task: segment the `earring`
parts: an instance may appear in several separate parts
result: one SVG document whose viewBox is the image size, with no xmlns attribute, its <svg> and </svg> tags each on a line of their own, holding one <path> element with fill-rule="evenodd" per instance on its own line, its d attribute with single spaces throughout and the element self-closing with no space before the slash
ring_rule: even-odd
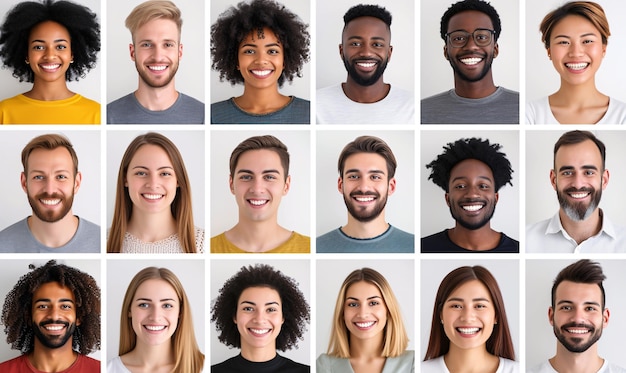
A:
<svg viewBox="0 0 626 373">
<path fill-rule="evenodd" d="M 444 323 L 442 319 L 440 320 L 441 324 L 445 324 Z"/>
<path fill-rule="evenodd" d="M 29 64 L 29 63 L 28 59 L 25 59 L 25 63 L 28 64 Z"/>
</svg>

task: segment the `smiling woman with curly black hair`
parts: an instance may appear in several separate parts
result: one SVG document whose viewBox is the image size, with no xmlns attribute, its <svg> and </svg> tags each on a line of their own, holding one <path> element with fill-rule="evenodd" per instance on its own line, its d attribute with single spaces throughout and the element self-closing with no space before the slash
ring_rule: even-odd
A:
<svg viewBox="0 0 626 373">
<path fill-rule="evenodd" d="M 31 90 L 0 102 L 0 124 L 100 124 L 100 104 L 69 90 L 67 82 L 83 78 L 88 71 L 96 66 L 97 54 L 100 50 L 100 28 L 96 14 L 86 7 L 69 1 L 45 0 L 41 2 L 35 1 L 27 1 L 18 4 L 9 11 L 0 27 L 0 57 L 5 68 L 11 69 L 13 77 L 33 84 Z"/>
<path fill-rule="evenodd" d="M 216 124 L 310 124 L 310 102 L 293 96 L 282 95 L 278 89 L 287 81 L 292 82 L 295 76 L 302 77 L 302 65 L 309 60 L 309 50 L 310 38 L 307 27 L 300 18 L 280 4 L 272 0 L 253 0 L 249 2 L 242 2 L 221 14 L 216 22 L 211 28 L 211 42 L 212 68 L 220 72 L 220 81 L 226 80 L 233 85 L 243 83 L 244 87 L 243 95 L 212 104 L 211 109 L 211 123 Z"/>
<path fill-rule="evenodd" d="M 297 342 L 302 338 L 310 319 L 310 308 L 296 281 L 270 266 L 265 264 L 258 264 L 241 268 L 238 272 L 224 283 L 212 308 L 211 322 L 215 322 L 219 341 L 228 346 L 242 349 L 240 354 L 211 367 L 211 373 L 256 372 L 279 373 L 283 372 L 298 373 L 310 372 L 310 367 L 293 361 L 277 354 L 276 350 L 285 351 L 297 347 Z"/>
</svg>

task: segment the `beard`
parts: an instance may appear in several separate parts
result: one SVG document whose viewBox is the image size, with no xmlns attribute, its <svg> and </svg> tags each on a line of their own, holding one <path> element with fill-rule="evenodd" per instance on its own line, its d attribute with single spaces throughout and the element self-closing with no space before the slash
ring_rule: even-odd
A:
<svg viewBox="0 0 626 373">
<path fill-rule="evenodd" d="M 42 193 L 34 196 L 28 195 L 28 200 L 33 212 L 36 217 L 45 222 L 49 223 L 53 223 L 58 221 L 65 217 L 68 214 L 72 207 L 74 195 L 72 191 L 72 194 L 66 197 L 61 194 L 52 194 Z M 60 203 L 63 207 L 58 211 L 52 211 L 41 207 L 40 199 L 60 199 Z"/>
<path fill-rule="evenodd" d="M 459 67 L 459 63 L 458 59 L 463 57 L 461 55 L 454 58 L 448 58 L 449 62 L 455 74 L 462 80 L 469 82 L 476 82 L 481 80 L 488 74 L 491 69 L 492 63 L 494 58 L 494 54 L 492 53 L 490 54 L 486 54 L 483 56 L 484 60 L 484 65 L 482 69 L 477 76 L 472 77 L 465 74 Z M 472 54 L 475 55 L 475 53 Z"/>
<path fill-rule="evenodd" d="M 175 75 L 179 66 L 178 61 L 170 63 L 167 69 L 169 70 L 169 74 L 161 79 L 154 79 L 147 70 L 149 69 L 145 65 L 153 64 L 156 61 L 149 61 L 142 65 L 139 65 L 139 61 L 135 60 L 136 69 L 141 79 L 149 86 L 153 88 L 160 88 L 166 86 L 171 82 Z"/>
<path fill-rule="evenodd" d="M 381 214 L 384 209 L 386 205 L 387 200 L 386 193 L 383 199 L 380 194 L 376 192 L 370 192 L 364 193 L 357 190 L 350 193 L 348 197 L 344 192 L 344 201 L 350 215 L 360 222 L 369 222 L 377 218 Z M 360 206 L 355 206 L 353 199 L 354 196 L 371 196 L 375 197 L 376 202 L 371 211 L 368 211 L 368 207 L 364 208 Z"/>
<path fill-rule="evenodd" d="M 573 323 L 569 323 L 561 326 L 562 327 L 553 326 L 554 333 L 559 342 L 569 351 L 575 353 L 580 353 L 584 352 L 588 349 L 599 340 L 602 334 L 602 328 L 597 329 L 591 325 Z M 590 329 L 590 335 L 589 340 L 585 343 L 583 343 L 583 338 L 568 338 L 563 334 L 562 330 L 571 327 L 584 327 Z"/>
<path fill-rule="evenodd" d="M 486 225 L 490 221 L 493 216 L 495 212 L 495 205 L 496 205 L 494 200 L 474 199 L 466 199 L 459 201 L 455 201 L 451 200 L 449 208 L 452 216 L 455 221 L 463 227 L 469 230 L 476 230 L 481 228 Z M 480 202 L 484 203 L 484 207 L 481 209 L 485 209 L 483 216 L 480 220 L 476 221 L 469 221 L 465 220 L 462 214 L 463 208 L 459 205 L 462 203 L 473 203 Z"/>
<path fill-rule="evenodd" d="M 598 206 L 601 199 L 602 191 L 602 187 L 597 190 L 592 187 L 585 187 L 578 189 L 573 187 L 560 191 L 557 185 L 557 197 L 561 207 L 568 217 L 574 221 L 584 221 L 593 213 Z M 584 202 L 570 202 L 567 196 L 570 193 L 576 193 L 578 192 L 587 192 L 591 193 L 591 200 L 587 206 Z"/>
<path fill-rule="evenodd" d="M 64 346 L 72 336 L 76 329 L 76 324 L 58 320 L 57 321 L 51 320 L 47 320 L 37 324 L 34 321 L 32 324 L 34 334 L 41 344 L 50 349 L 54 349 L 59 348 Z M 65 325 L 66 329 L 65 334 L 59 335 L 52 335 L 52 336 L 44 334 L 41 329 L 49 324 L 60 324 Z"/>
<path fill-rule="evenodd" d="M 376 83 L 380 78 L 383 74 L 387 66 L 388 62 L 388 58 L 384 60 L 377 60 L 377 65 L 376 69 L 372 75 L 368 77 L 366 76 L 362 76 L 360 72 L 355 68 L 356 63 L 363 60 L 372 61 L 372 59 L 364 59 L 362 58 L 349 61 L 347 57 L 346 58 L 344 54 L 343 62 L 348 74 L 358 85 L 363 86 L 370 86 Z"/>
</svg>

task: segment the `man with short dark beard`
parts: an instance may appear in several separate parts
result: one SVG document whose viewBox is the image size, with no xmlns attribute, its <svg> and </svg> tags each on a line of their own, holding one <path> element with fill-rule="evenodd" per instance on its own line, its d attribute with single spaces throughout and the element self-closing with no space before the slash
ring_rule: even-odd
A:
<svg viewBox="0 0 626 373">
<path fill-rule="evenodd" d="M 602 283 L 606 278 L 600 265 L 587 259 L 583 259 L 572 264 L 563 269 L 557 276 L 552 287 L 552 300 L 548 313 L 549 321 L 552 326 L 558 342 L 556 355 L 539 366 L 528 370 L 531 373 L 548 373 L 561 372 L 586 373 L 590 372 L 607 373 L 624 373 L 626 370 L 610 363 L 598 355 L 598 346 L 597 342 L 601 337 L 603 329 L 608 325 L 610 312 L 605 306 L 605 291 Z"/>
<path fill-rule="evenodd" d="M 445 44 L 443 48 L 444 56 L 451 66 L 454 74 L 454 89 L 421 100 L 421 124 L 519 124 L 519 93 L 494 85 L 491 66 L 493 61 L 499 53 L 498 40 L 501 30 L 500 16 L 488 2 L 481 0 L 463 0 L 452 5 L 441 18 L 440 35 Z"/>
<path fill-rule="evenodd" d="M 564 133 L 554 145 L 554 165 L 550 173 L 551 184 L 556 192 L 560 207 L 559 211 L 551 218 L 528 226 L 526 232 L 526 252 L 557 253 L 609 253 L 626 252 L 626 229 L 615 225 L 607 218 L 599 207 L 601 196 L 609 181 L 609 171 L 605 167 L 606 148 L 603 142 L 590 132 L 577 130 Z"/>
<path fill-rule="evenodd" d="M 383 81 L 383 74 L 391 58 L 393 48 L 391 44 L 391 27 L 392 16 L 385 8 L 375 5 L 366 5 L 360 4 L 349 9 L 344 16 L 344 25 L 339 53 L 348 74 L 346 82 L 318 90 L 316 119 L 319 124 L 413 124 L 415 112 L 413 94 Z"/>
<path fill-rule="evenodd" d="M 100 253 L 100 227 L 72 213 L 73 200 L 81 185 L 82 175 L 78 170 L 78 158 L 70 141 L 63 136 L 56 134 L 46 134 L 33 138 L 22 150 L 22 162 L 21 185 L 26 194 L 32 209 L 32 215 L 8 227 L 0 232 L 0 253 Z"/>
<path fill-rule="evenodd" d="M 435 253 L 484 252 L 519 253 L 519 242 L 502 233 L 493 230 L 490 224 L 499 196 L 498 191 L 503 186 L 511 183 L 513 170 L 505 154 L 498 151 L 502 146 L 477 138 L 460 139 L 444 147 L 444 152 L 425 167 L 431 169 L 430 179 L 445 191 L 445 199 L 455 223 L 455 227 L 421 238 L 421 253 Z"/>
<path fill-rule="evenodd" d="M 377 252 L 414 253 L 414 235 L 403 231 L 387 223 L 385 219 L 385 209 L 387 198 L 394 193 L 396 186 L 395 174 L 397 163 L 394 155 L 389 147 L 382 139 L 372 136 L 360 136 L 345 146 L 339 157 L 338 166 L 339 177 L 338 182 L 338 190 L 343 196 L 348 212 L 348 223 L 342 227 L 338 228 L 318 237 L 316 243 L 318 253 L 368 253 Z"/>
</svg>

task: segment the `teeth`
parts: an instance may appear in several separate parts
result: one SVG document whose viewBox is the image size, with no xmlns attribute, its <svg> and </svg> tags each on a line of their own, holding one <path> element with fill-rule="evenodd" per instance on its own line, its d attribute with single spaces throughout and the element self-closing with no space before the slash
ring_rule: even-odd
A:
<svg viewBox="0 0 626 373">
<path fill-rule="evenodd" d="M 60 67 L 60 64 L 53 64 L 49 65 L 41 65 L 41 68 L 47 70 L 52 70 L 57 68 Z"/>
<path fill-rule="evenodd" d="M 467 334 L 473 334 L 477 333 L 480 329 L 481 328 L 457 328 L 457 329 L 460 333 Z"/>
<path fill-rule="evenodd" d="M 51 206 L 59 204 L 61 200 L 59 199 L 50 200 L 48 199 L 41 199 L 40 201 L 45 205 Z"/>
<path fill-rule="evenodd" d="M 467 211 L 477 211 L 483 208 L 485 206 L 481 205 L 465 205 L 467 206 L 462 206 L 463 209 Z"/>
<path fill-rule="evenodd" d="M 145 328 L 151 331 L 160 331 L 165 329 L 166 327 L 162 325 L 163 326 L 154 326 L 146 325 Z"/>
<path fill-rule="evenodd" d="M 357 63 L 357 65 L 365 68 L 370 68 L 376 65 L 376 63 L 375 62 L 365 63 L 364 63 L 360 62 L 362 63 Z"/>
<path fill-rule="evenodd" d="M 147 199 L 154 200 L 156 200 L 161 198 L 164 196 L 161 194 L 143 194 L 143 197 Z"/>
<path fill-rule="evenodd" d="M 482 61 L 482 58 L 464 58 L 459 60 L 461 61 L 461 62 L 467 65 L 473 65 L 477 64 Z"/>
<path fill-rule="evenodd" d="M 248 201 L 253 205 L 258 206 L 260 206 L 265 204 L 269 201 L 267 200 L 252 200 L 252 199 Z"/>
<path fill-rule="evenodd" d="M 581 330 L 582 329 L 567 329 L 568 332 L 574 334 L 584 334 L 589 333 L 589 330 L 585 329 Z"/>
<path fill-rule="evenodd" d="M 586 192 L 584 193 L 573 193 L 569 195 L 573 198 L 579 199 L 584 198 L 590 194 Z"/>
<path fill-rule="evenodd" d="M 360 202 L 370 202 L 374 200 L 376 198 L 372 197 L 355 197 L 356 200 Z"/>
<path fill-rule="evenodd" d="M 376 323 L 373 321 L 369 321 L 371 322 L 364 322 L 358 323 L 360 322 L 354 323 L 360 328 L 366 328 L 370 327 Z"/>
<path fill-rule="evenodd" d="M 64 326 L 46 326 L 45 329 L 51 331 L 56 331 L 60 330 L 64 328 Z"/>
<path fill-rule="evenodd" d="M 149 69 L 153 71 L 162 71 L 166 69 L 167 67 L 167 65 L 159 65 L 157 66 L 148 66 L 148 70 Z"/>
<path fill-rule="evenodd" d="M 254 333 L 255 334 L 265 334 L 269 333 L 271 329 L 254 329 L 250 328 L 250 331 Z"/>
<path fill-rule="evenodd" d="M 269 75 L 272 71 L 273 70 L 252 70 L 251 72 L 255 75 L 261 76 L 265 76 Z"/>
<path fill-rule="evenodd" d="M 590 64 L 588 63 L 569 63 L 565 65 L 570 69 L 575 70 L 581 70 L 585 68 Z"/>
</svg>

